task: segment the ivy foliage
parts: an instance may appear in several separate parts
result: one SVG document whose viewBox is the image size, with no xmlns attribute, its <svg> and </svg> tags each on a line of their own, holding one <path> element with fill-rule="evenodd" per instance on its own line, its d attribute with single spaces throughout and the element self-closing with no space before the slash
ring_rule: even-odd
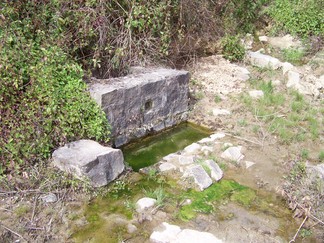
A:
<svg viewBox="0 0 324 243">
<path fill-rule="evenodd" d="M 29 165 L 48 158 L 53 148 L 75 139 L 84 138 L 91 138 L 108 142 L 109 127 L 104 114 L 90 96 L 86 89 L 86 84 L 82 81 L 83 73 L 82 68 L 65 53 L 62 49 L 49 39 L 43 30 L 36 28 L 36 24 L 28 17 L 21 18 L 13 8 L 2 8 L 7 11 L 3 11 L 0 33 L 0 122 L 1 126 L 0 137 L 0 175 L 4 173 L 20 173 Z"/>
<path fill-rule="evenodd" d="M 313 35 L 320 36 L 324 36 L 324 1 L 320 0 L 274 0 L 266 11 L 269 15 L 275 22 L 276 26 L 290 33 L 304 37 L 307 37 Z"/>
</svg>

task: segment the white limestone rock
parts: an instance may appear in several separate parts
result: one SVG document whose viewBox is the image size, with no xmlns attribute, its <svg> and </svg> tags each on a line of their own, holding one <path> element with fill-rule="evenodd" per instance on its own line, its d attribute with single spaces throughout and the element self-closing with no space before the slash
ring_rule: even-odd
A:
<svg viewBox="0 0 324 243">
<path fill-rule="evenodd" d="M 276 47 L 282 49 L 286 49 L 294 47 L 295 48 L 301 47 L 301 43 L 299 40 L 295 40 L 291 35 L 288 34 L 282 37 L 269 37 L 268 40 L 269 44 L 274 47 Z"/>
<path fill-rule="evenodd" d="M 279 80 L 275 80 L 271 82 L 273 86 L 280 86 L 281 85 L 281 81 Z"/>
<path fill-rule="evenodd" d="M 178 157 L 178 161 L 180 165 L 186 165 L 193 164 L 194 162 L 194 158 L 193 156 L 189 156 L 181 155 Z"/>
<path fill-rule="evenodd" d="M 213 151 L 213 148 L 209 146 L 203 146 L 201 149 L 201 150 L 205 156 L 206 156 L 210 155 Z"/>
<path fill-rule="evenodd" d="M 235 147 L 230 147 L 225 150 L 221 155 L 221 158 L 231 161 L 235 161 L 237 162 L 241 161 L 244 157 L 245 156 L 241 153 L 242 147 L 243 146 L 233 146 Z"/>
<path fill-rule="evenodd" d="M 164 160 L 167 162 L 171 162 L 169 161 L 176 160 L 177 159 L 179 155 L 178 155 L 174 153 L 170 153 L 172 154 L 168 154 L 168 155 L 163 157 L 163 161 Z"/>
<path fill-rule="evenodd" d="M 250 91 L 249 92 L 249 96 L 254 99 L 259 99 L 263 97 L 264 96 L 264 92 L 261 90 L 252 90 Z"/>
<path fill-rule="evenodd" d="M 248 81 L 246 80 L 250 79 L 250 72 L 248 71 L 249 70 L 243 67 L 238 67 L 240 66 L 236 67 L 236 70 L 234 70 L 234 75 L 238 80 L 243 81 Z"/>
<path fill-rule="evenodd" d="M 230 115 L 231 113 L 231 112 L 225 109 L 214 108 L 212 112 L 214 116 L 226 115 Z"/>
<path fill-rule="evenodd" d="M 224 133 L 217 133 L 210 135 L 210 137 L 212 140 L 213 141 L 223 138 L 226 136 Z"/>
<path fill-rule="evenodd" d="M 93 186 L 98 187 L 107 185 L 110 182 L 114 180 L 123 172 L 125 167 L 123 155 L 121 150 L 103 146 L 96 142 L 91 140 L 81 140 L 73 142 L 67 144 L 63 147 L 61 147 L 54 151 L 52 155 L 53 165 L 66 172 L 72 174 L 80 179 L 89 178 Z"/>
<path fill-rule="evenodd" d="M 184 151 L 186 155 L 190 155 L 198 153 L 201 149 L 202 146 L 197 143 L 194 143 L 184 148 Z"/>
<path fill-rule="evenodd" d="M 210 137 L 206 137 L 208 138 L 204 138 L 198 141 L 197 143 L 202 144 L 212 143 L 213 141 L 214 140 Z"/>
<path fill-rule="evenodd" d="M 191 177 L 193 178 L 195 183 L 201 191 L 202 191 L 207 188 L 212 184 L 212 180 L 211 179 L 207 173 L 203 168 L 202 166 L 198 165 L 192 165 L 187 168 L 184 173 L 184 177 Z"/>
<path fill-rule="evenodd" d="M 207 232 L 203 232 L 195 230 L 188 229 L 184 229 L 178 234 L 174 243 L 199 243 L 197 242 L 206 243 L 222 243 L 223 241 L 217 238 L 212 234 Z"/>
<path fill-rule="evenodd" d="M 324 163 L 322 163 L 315 166 L 309 165 L 307 167 L 307 172 L 310 178 L 311 177 L 318 177 L 322 180 L 324 180 Z"/>
<path fill-rule="evenodd" d="M 244 161 L 245 163 L 245 168 L 247 169 L 254 165 L 255 165 L 255 163 L 250 161 Z"/>
<path fill-rule="evenodd" d="M 217 163 L 216 163 L 212 160 L 209 160 L 205 161 L 205 163 L 210 170 L 211 174 L 211 178 L 215 180 L 215 181 L 219 181 L 223 176 L 223 172 Z"/>
<path fill-rule="evenodd" d="M 257 52 L 251 52 L 251 51 L 247 53 L 247 57 L 252 65 L 259 67 L 264 68 L 278 69 L 282 65 L 280 61 L 276 58 Z"/>
<path fill-rule="evenodd" d="M 262 42 L 268 42 L 268 37 L 266 36 L 259 36 L 259 41 Z"/>
<path fill-rule="evenodd" d="M 172 171 L 177 169 L 177 167 L 173 164 L 169 162 L 163 162 L 163 163 L 159 165 L 159 170 L 162 172 Z"/>
<path fill-rule="evenodd" d="M 150 242 L 153 243 L 208 243 L 221 243 L 223 242 L 212 234 L 207 232 L 203 232 L 195 230 L 190 229 L 186 229 L 180 230 L 182 229 L 178 226 L 169 224 L 165 222 L 164 222 L 157 227 L 156 227 L 150 237 Z"/>
<path fill-rule="evenodd" d="M 298 88 L 300 85 L 300 74 L 298 72 L 292 71 L 288 71 L 288 78 L 286 86 L 288 88 L 293 88 L 298 89 Z"/>
<path fill-rule="evenodd" d="M 175 242 L 177 235 L 181 232 L 181 228 L 178 226 L 169 224 L 165 222 L 162 223 L 162 224 L 157 227 L 151 235 L 150 238 L 150 242 L 155 243 L 168 243 Z"/>
<path fill-rule="evenodd" d="M 156 201 L 156 199 L 145 197 L 140 199 L 136 202 L 136 211 L 138 212 L 142 212 L 148 210 L 148 209 L 153 207 L 155 205 Z"/>
<path fill-rule="evenodd" d="M 282 71 L 284 76 L 288 71 L 294 71 L 295 69 L 295 68 L 291 63 L 285 62 L 283 63 L 282 64 Z"/>
</svg>

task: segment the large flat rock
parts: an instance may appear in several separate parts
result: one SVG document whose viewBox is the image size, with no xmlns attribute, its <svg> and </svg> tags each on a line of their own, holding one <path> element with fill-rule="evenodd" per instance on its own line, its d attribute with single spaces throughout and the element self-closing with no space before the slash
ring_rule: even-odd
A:
<svg viewBox="0 0 324 243">
<path fill-rule="evenodd" d="M 89 85 L 91 95 L 103 109 L 112 128 L 112 134 L 115 146 L 118 147 L 134 139 L 142 137 L 152 132 L 156 132 L 168 127 L 170 127 L 182 121 L 186 120 L 186 113 L 188 109 L 189 79 L 189 73 L 185 71 L 170 69 L 157 68 L 153 69 L 143 69 L 124 77 L 109 79 L 93 79 Z"/>
<path fill-rule="evenodd" d="M 223 241 L 219 239 L 212 234 L 207 232 L 200 231 L 189 229 L 183 229 L 183 230 L 178 226 L 169 224 L 165 222 L 162 223 L 162 224 L 157 227 L 151 235 L 150 238 L 150 242 L 155 243 L 210 243 L 219 243 L 223 242 Z"/>
<path fill-rule="evenodd" d="M 106 185 L 118 177 L 123 171 L 125 167 L 123 155 L 121 150 L 103 146 L 96 142 L 91 140 L 79 140 L 65 145 L 64 147 L 61 147 L 54 151 L 52 157 L 54 166 L 55 166 L 64 171 L 72 174 L 81 179 L 85 178 L 89 178 L 93 186 L 99 187 Z"/>
</svg>

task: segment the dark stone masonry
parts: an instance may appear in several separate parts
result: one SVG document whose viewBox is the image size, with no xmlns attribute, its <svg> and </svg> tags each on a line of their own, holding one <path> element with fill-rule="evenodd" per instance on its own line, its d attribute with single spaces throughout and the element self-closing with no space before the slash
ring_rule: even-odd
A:
<svg viewBox="0 0 324 243">
<path fill-rule="evenodd" d="M 187 71 L 159 68 L 151 69 L 137 68 L 129 75 L 124 77 L 108 79 L 93 79 L 89 85 L 91 95 L 103 109 L 112 128 L 112 134 L 114 145 L 118 147 L 134 139 L 142 137 L 153 132 L 157 132 L 174 125 L 187 119 L 186 114 L 188 109 L 189 79 L 189 74 Z"/>
</svg>

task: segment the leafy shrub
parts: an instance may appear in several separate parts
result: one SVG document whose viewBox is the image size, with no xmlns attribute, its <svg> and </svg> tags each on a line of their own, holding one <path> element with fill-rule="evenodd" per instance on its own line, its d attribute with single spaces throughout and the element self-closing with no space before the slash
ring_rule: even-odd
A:
<svg viewBox="0 0 324 243">
<path fill-rule="evenodd" d="M 305 55 L 305 51 L 303 50 L 292 48 L 288 48 L 290 49 L 284 49 L 283 51 L 283 55 L 284 61 L 290 62 L 296 65 L 297 65 L 301 64 Z"/>
<path fill-rule="evenodd" d="M 86 91 L 86 85 L 82 80 L 83 72 L 80 66 L 70 59 L 59 47 L 45 43 L 45 37 L 40 30 L 34 33 L 28 27 L 29 21 L 19 21 L 6 25 L 0 33 L 0 81 L 0 121 L 1 125 L 0 142 L 0 173 L 13 173 L 16 169 L 18 173 L 27 165 L 49 157 L 51 149 L 68 141 L 80 138 L 91 138 L 108 141 L 109 131 L 107 121 L 104 114 Z"/>
<path fill-rule="evenodd" d="M 286 31 L 290 33 L 300 35 L 303 37 L 314 35 L 324 35 L 324 22 L 323 1 L 311 0 L 276 0 L 271 3 L 270 7 L 266 11 L 274 20 L 276 25 Z"/>
<path fill-rule="evenodd" d="M 245 54 L 245 49 L 243 45 L 241 43 L 239 36 L 226 36 L 222 39 L 221 43 L 222 47 L 222 53 L 226 59 L 230 60 L 231 61 L 239 61 L 243 59 Z"/>
<path fill-rule="evenodd" d="M 225 28 L 226 33 L 228 34 L 240 32 L 241 33 L 254 32 L 255 28 L 256 22 L 260 21 L 261 12 L 262 8 L 269 0 L 253 0 L 255 1 L 247 0 L 229 0 L 223 8 L 222 14 L 227 24 Z"/>
</svg>

